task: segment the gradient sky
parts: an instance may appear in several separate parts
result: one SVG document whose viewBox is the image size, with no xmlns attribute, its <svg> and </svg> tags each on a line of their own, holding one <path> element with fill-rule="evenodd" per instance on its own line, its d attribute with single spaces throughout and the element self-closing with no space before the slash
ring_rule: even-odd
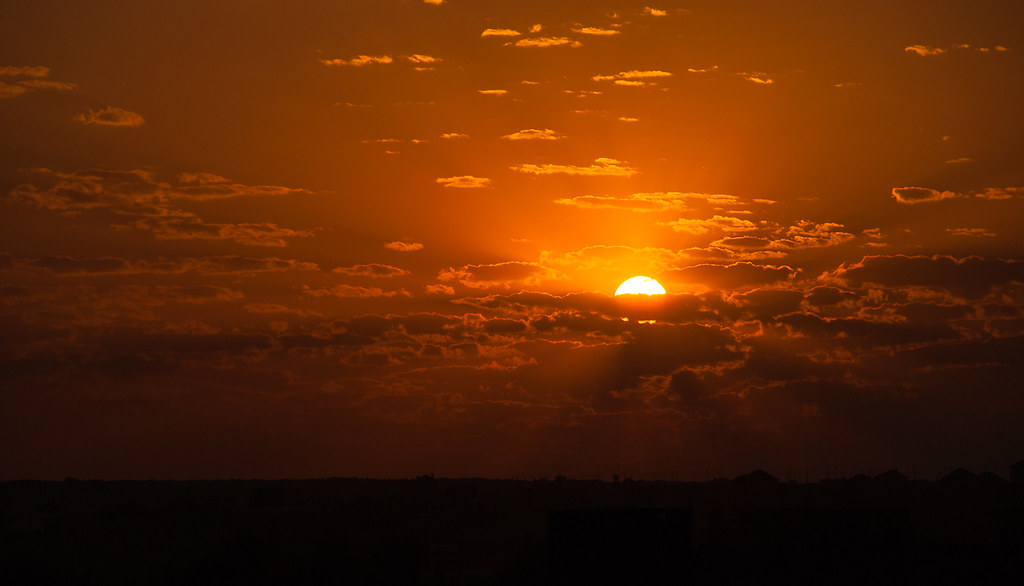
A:
<svg viewBox="0 0 1024 586">
<path fill-rule="evenodd" d="M 0 444 L 0 478 L 165 478 L 227 477 L 609 475 L 693 478 L 750 471 L 918 469 L 922 473 L 959 466 L 1001 472 L 1024 451 L 1024 3 L 1016 1 L 688 1 L 306 0 L 42 1 L 9 3 L 0 18 Z M 638 306 L 611 296 L 620 282 L 637 274 L 657 278 L 669 294 Z"/>
</svg>

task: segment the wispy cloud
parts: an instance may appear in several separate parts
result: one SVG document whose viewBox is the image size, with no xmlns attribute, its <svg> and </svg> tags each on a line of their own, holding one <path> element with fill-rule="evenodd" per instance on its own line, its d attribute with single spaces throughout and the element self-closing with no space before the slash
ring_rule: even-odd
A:
<svg viewBox="0 0 1024 586">
<path fill-rule="evenodd" d="M 611 158 L 596 158 L 594 163 L 588 166 L 583 166 L 552 164 L 524 164 L 511 167 L 511 169 L 523 173 L 538 175 L 549 175 L 558 174 L 588 176 L 608 176 L 629 177 L 638 173 L 637 169 L 624 162 Z"/>
<path fill-rule="evenodd" d="M 392 241 L 384 244 L 384 247 L 388 249 L 400 252 L 408 252 L 417 251 L 423 249 L 424 245 L 418 242 Z"/>
<path fill-rule="evenodd" d="M 572 29 L 574 33 L 596 36 L 612 36 L 620 34 L 620 31 L 615 29 L 607 29 L 596 27 L 581 27 Z"/>
<path fill-rule="evenodd" d="M 595 81 L 612 81 L 614 84 L 629 87 L 640 87 L 657 84 L 652 79 L 671 77 L 673 73 L 659 70 L 630 70 L 608 75 L 596 75 L 591 78 Z"/>
<path fill-rule="evenodd" d="M 498 28 L 487 28 L 481 33 L 480 37 L 488 37 L 492 36 L 501 37 L 508 37 L 521 36 L 522 33 L 514 29 Z"/>
<path fill-rule="evenodd" d="M 391 56 L 383 55 L 379 56 L 359 55 L 348 60 L 339 58 L 331 59 L 321 59 L 320 62 L 328 66 L 352 66 L 359 67 L 374 64 L 391 64 L 394 60 Z"/>
<path fill-rule="evenodd" d="M 898 203 L 905 204 L 915 204 L 959 197 L 957 193 L 949 191 L 939 191 L 934 189 L 921 187 L 901 187 L 892 189 L 892 195 Z"/>
<path fill-rule="evenodd" d="M 478 93 L 483 95 L 500 96 L 507 95 L 508 91 L 504 89 L 489 89 L 485 90 L 477 90 Z"/>
<path fill-rule="evenodd" d="M 967 43 L 953 44 L 949 49 L 940 48 L 921 44 L 910 45 L 904 48 L 904 51 L 918 56 L 925 57 L 941 55 L 955 51 L 973 51 L 985 54 L 1006 52 L 1010 50 L 1003 45 L 996 45 L 992 47 L 982 46 L 973 46 Z"/>
<path fill-rule="evenodd" d="M 666 10 L 658 9 L 647 6 L 643 10 L 643 14 L 653 16 L 659 17 L 668 15 Z"/>
<path fill-rule="evenodd" d="M 679 219 L 671 222 L 663 223 L 677 232 L 686 232 L 692 234 L 704 234 L 714 230 L 719 230 L 727 232 L 742 232 L 758 229 L 757 225 L 750 221 L 732 217 L 716 215 L 709 219 Z"/>
<path fill-rule="evenodd" d="M 136 127 L 143 126 L 145 123 L 143 116 L 135 112 L 117 107 L 109 106 L 98 110 L 89 109 L 88 112 L 76 115 L 74 119 L 78 122 L 88 125 L 117 126 Z"/>
<path fill-rule="evenodd" d="M 620 209 L 638 212 L 653 212 L 676 211 L 688 209 L 695 204 L 702 204 L 716 206 L 732 206 L 738 204 L 740 200 L 736 196 L 724 194 L 683 193 L 681 192 L 656 192 L 652 193 L 638 193 L 625 196 L 602 196 L 586 195 L 554 200 L 557 204 L 577 207 L 583 209 Z"/>
<path fill-rule="evenodd" d="M 437 178 L 435 182 L 446 188 L 461 188 L 465 189 L 489 187 L 491 179 L 469 175 L 459 176 Z"/>
<path fill-rule="evenodd" d="M 49 67 L 41 66 L 0 66 L 0 77 L 33 77 L 37 78 L 44 77 L 48 77 L 51 71 Z"/>
<path fill-rule="evenodd" d="M 508 140 L 540 140 L 551 141 L 564 139 L 565 136 L 550 129 L 526 129 L 501 137 Z"/>
<path fill-rule="evenodd" d="M 538 48 L 565 46 L 576 48 L 583 46 L 579 41 L 566 37 L 537 37 L 535 38 L 529 38 L 521 39 L 512 43 L 506 43 L 517 47 Z"/>
<path fill-rule="evenodd" d="M 466 265 L 461 267 L 451 267 L 439 273 L 438 280 L 450 282 L 454 281 L 468 287 L 477 288 L 499 287 L 508 288 L 525 284 L 535 284 L 541 278 L 548 273 L 547 269 L 535 263 L 514 261 L 489 264 Z"/>
<path fill-rule="evenodd" d="M 452 133 L 444 133 L 440 135 L 439 134 L 440 138 L 448 140 L 461 139 L 469 139 L 470 135 L 463 133 L 454 132 Z"/>
<path fill-rule="evenodd" d="M 716 65 L 705 68 L 689 68 L 686 70 L 690 73 L 700 74 L 713 72 L 718 70 L 720 68 Z"/>
<path fill-rule="evenodd" d="M 917 44 L 903 48 L 905 52 L 912 53 L 921 56 L 932 56 L 946 53 L 945 49 L 938 48 Z"/>
<path fill-rule="evenodd" d="M 769 77 L 767 73 L 761 72 L 743 72 L 736 74 L 748 81 L 762 85 L 769 85 L 774 84 L 774 80 Z"/>
<path fill-rule="evenodd" d="M 423 0 L 424 3 L 433 5 L 438 6 L 444 4 L 446 0 Z"/>
<path fill-rule="evenodd" d="M 29 78 L 27 79 L 15 79 L 9 84 L 0 80 L 0 99 L 11 98 L 24 94 L 31 90 L 41 89 L 46 90 L 74 90 L 78 85 L 74 83 L 42 79 L 49 76 L 51 69 L 44 66 L 0 66 L 0 78 Z"/>
<path fill-rule="evenodd" d="M 408 275 L 409 271 L 389 265 L 383 264 L 372 263 L 370 264 L 361 264 L 344 267 L 337 267 L 330 272 L 351 276 L 357 276 L 375 278 L 387 278 Z"/>
<path fill-rule="evenodd" d="M 985 228 L 947 228 L 945 231 L 955 236 L 976 237 L 981 237 L 985 238 L 997 236 L 994 232 Z"/>
</svg>

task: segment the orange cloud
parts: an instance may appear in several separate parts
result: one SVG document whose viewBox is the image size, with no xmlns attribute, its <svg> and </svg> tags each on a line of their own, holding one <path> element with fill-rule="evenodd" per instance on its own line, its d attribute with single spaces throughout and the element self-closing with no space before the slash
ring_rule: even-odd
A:
<svg viewBox="0 0 1024 586">
<path fill-rule="evenodd" d="M 629 177 L 640 172 L 628 164 L 615 159 L 602 157 L 594 160 L 594 164 L 585 167 L 581 166 L 550 164 L 524 164 L 511 167 L 511 169 L 523 173 L 538 175 L 560 174 L 586 176 L 606 176 Z"/>
<path fill-rule="evenodd" d="M 564 139 L 566 137 L 550 129 L 525 129 L 508 135 L 504 135 L 502 138 L 510 140 L 542 140 L 551 141 Z"/>
<path fill-rule="evenodd" d="M 680 219 L 663 224 L 671 227 L 674 231 L 681 232 L 687 232 L 693 234 L 705 234 L 712 230 L 720 230 L 730 232 L 747 231 L 756 229 L 758 227 L 753 222 L 732 217 L 728 217 L 716 215 L 709 219 Z"/>
<path fill-rule="evenodd" d="M 919 56 L 932 56 L 946 53 L 946 49 L 937 48 L 925 45 L 915 44 L 904 48 L 904 52 L 912 53 Z"/>
<path fill-rule="evenodd" d="M 455 176 L 451 177 L 437 178 L 435 182 L 446 188 L 482 188 L 487 187 L 491 184 L 491 179 L 468 175 L 464 176 Z"/>
<path fill-rule="evenodd" d="M 332 272 L 350 276 L 358 276 L 376 278 L 387 278 L 408 275 L 409 271 L 389 265 L 372 263 L 370 264 L 362 264 L 345 267 L 338 267 L 332 270 Z"/>
<path fill-rule="evenodd" d="M 582 27 L 572 29 L 574 33 L 596 36 L 611 36 L 620 34 L 620 30 L 610 29 L 606 29 L 595 27 Z"/>
<path fill-rule="evenodd" d="M 736 74 L 756 84 L 767 85 L 774 84 L 774 80 L 768 77 L 768 74 L 761 72 L 752 72 L 748 73 L 740 73 Z"/>
<path fill-rule="evenodd" d="M 499 287 L 508 288 L 525 284 L 536 284 L 544 275 L 548 274 L 548 270 L 541 266 L 534 263 L 515 261 L 490 264 L 466 265 L 459 267 L 451 267 L 438 273 L 438 281 L 454 281 L 468 287 L 477 288 Z"/>
<path fill-rule="evenodd" d="M 892 189 L 892 196 L 898 203 L 905 204 L 915 204 L 959 197 L 958 193 L 947 191 L 941 192 L 931 188 L 915 187 L 901 187 Z"/>
<path fill-rule="evenodd" d="M 401 252 L 408 252 L 420 250 L 425 246 L 421 243 L 415 242 L 394 241 L 383 244 L 385 248 Z"/>
<path fill-rule="evenodd" d="M 481 33 L 480 37 L 487 37 L 491 36 L 504 37 L 521 36 L 519 35 L 523 34 L 518 31 L 513 29 L 491 28 L 487 28 Z"/>
<path fill-rule="evenodd" d="M 507 95 L 509 91 L 502 89 L 489 89 L 485 90 L 477 90 L 478 93 L 484 95 L 500 96 Z"/>
<path fill-rule="evenodd" d="M 657 9 L 648 6 L 643 8 L 643 14 L 653 16 L 659 17 L 668 15 L 666 10 Z"/>
<path fill-rule="evenodd" d="M 624 209 L 636 212 L 662 212 L 672 210 L 685 210 L 692 204 L 701 203 L 718 206 L 737 205 L 741 201 L 736 196 L 725 194 L 713 194 L 670 192 L 656 192 L 654 193 L 638 193 L 625 196 L 596 196 L 588 195 L 554 200 L 557 204 L 573 206 L 583 209 Z"/>
<path fill-rule="evenodd" d="M 0 77 L 48 77 L 50 73 L 50 68 L 43 66 L 0 66 Z"/>
<path fill-rule="evenodd" d="M 146 120 L 139 114 L 131 111 L 116 107 L 109 106 L 98 110 L 89 109 L 87 113 L 76 115 L 74 119 L 78 122 L 88 125 L 119 126 L 136 127 L 144 125 Z"/>
<path fill-rule="evenodd" d="M 389 64 L 393 63 L 393 58 L 386 55 L 379 56 L 360 55 L 348 60 L 339 58 L 331 59 L 321 59 L 320 62 L 328 66 L 352 66 L 359 67 L 372 64 Z"/>
<path fill-rule="evenodd" d="M 517 47 L 523 47 L 540 48 L 562 46 L 567 46 L 577 48 L 582 46 L 581 42 L 565 37 L 538 37 L 536 38 L 530 38 L 522 39 L 511 44 Z"/>
</svg>

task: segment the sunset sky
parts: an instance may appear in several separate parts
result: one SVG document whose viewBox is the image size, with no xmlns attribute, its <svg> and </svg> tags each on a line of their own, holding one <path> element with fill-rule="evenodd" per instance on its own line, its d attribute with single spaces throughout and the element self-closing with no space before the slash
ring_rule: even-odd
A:
<svg viewBox="0 0 1024 586">
<path fill-rule="evenodd" d="M 41 1 L 7 3 L 0 21 L 0 478 L 182 478 L 372 476 L 611 476 L 696 479 L 751 471 L 916 469 L 921 476 L 957 467 L 1000 472 L 1024 452 L 1024 2 L 1007 1 L 812 1 L 305 0 Z M 656 278 L 668 294 L 630 303 L 612 295 L 621 282 L 638 274 Z"/>
</svg>

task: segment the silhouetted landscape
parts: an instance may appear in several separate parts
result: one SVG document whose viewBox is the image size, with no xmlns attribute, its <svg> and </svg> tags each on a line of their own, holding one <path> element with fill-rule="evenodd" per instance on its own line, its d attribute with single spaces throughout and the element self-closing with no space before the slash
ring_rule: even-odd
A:
<svg viewBox="0 0 1024 586">
<path fill-rule="evenodd" d="M 760 470 L 731 479 L 691 482 L 573 480 L 562 477 L 529 481 L 421 477 L 405 480 L 334 478 L 311 480 L 121 481 L 13 481 L 0 483 L 0 582 L 7 584 L 562 584 L 566 583 L 615 584 L 1004 584 L 1016 583 L 1024 566 L 1024 485 L 1020 462 L 1011 469 L 1012 483 L 993 473 L 976 474 L 960 468 L 935 481 L 910 480 L 898 471 L 813 482 L 784 482 Z"/>
</svg>

